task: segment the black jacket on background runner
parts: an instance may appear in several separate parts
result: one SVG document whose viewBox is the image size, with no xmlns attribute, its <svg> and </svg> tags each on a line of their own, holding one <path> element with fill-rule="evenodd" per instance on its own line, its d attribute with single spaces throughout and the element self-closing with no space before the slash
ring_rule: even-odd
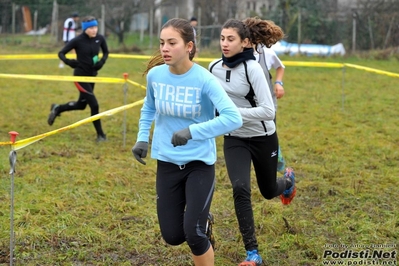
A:
<svg viewBox="0 0 399 266">
<path fill-rule="evenodd" d="M 59 58 L 66 64 L 75 70 L 74 71 L 73 76 L 97 76 L 97 72 L 102 68 L 108 57 L 109 53 L 107 45 L 104 37 L 98 34 L 94 37 L 90 38 L 86 33 L 82 33 L 68 42 L 58 54 Z M 88 104 L 91 110 L 91 116 L 97 115 L 99 112 L 99 105 L 94 93 L 95 82 L 73 82 L 79 91 L 79 97 L 77 101 L 71 101 L 65 104 L 58 105 L 52 104 L 50 114 L 48 120 L 49 125 L 52 125 L 57 116 L 66 111 L 84 110 Z M 97 141 L 101 141 L 106 140 L 106 136 L 102 129 L 101 118 L 92 122 L 97 133 Z M 66 58 L 66 54 L 73 49 L 76 51 L 76 59 L 70 59 Z M 100 60 L 99 55 L 101 49 L 102 53 L 102 57 Z"/>
<path fill-rule="evenodd" d="M 87 34 L 83 33 L 76 37 L 66 44 L 62 50 L 58 54 L 59 58 L 66 64 L 73 68 L 74 68 L 74 76 L 96 76 L 98 70 L 100 70 L 108 58 L 109 52 L 104 36 L 97 34 L 97 36 L 91 39 Z M 75 49 L 77 58 L 77 60 L 73 59 L 67 59 L 65 55 L 73 49 Z M 103 54 L 101 59 L 96 64 L 92 59 L 99 55 L 100 51 L 100 47 Z"/>
</svg>

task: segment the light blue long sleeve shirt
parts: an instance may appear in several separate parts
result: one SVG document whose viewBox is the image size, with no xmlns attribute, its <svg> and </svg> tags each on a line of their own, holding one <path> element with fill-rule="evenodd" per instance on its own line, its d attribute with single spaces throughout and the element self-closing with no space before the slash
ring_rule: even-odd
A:
<svg viewBox="0 0 399 266">
<path fill-rule="evenodd" d="M 242 119 L 238 109 L 217 80 L 208 70 L 197 64 L 193 65 L 189 71 L 180 75 L 172 74 L 169 70 L 169 66 L 164 64 L 151 69 L 147 76 L 147 90 L 139 122 L 139 129 L 137 141 L 149 142 L 152 123 L 155 121 L 151 147 L 151 158 L 179 165 L 183 165 L 195 160 L 202 161 L 210 166 L 217 160 L 215 137 L 228 133 L 242 126 Z M 174 147 L 171 141 L 173 133 L 188 127 L 192 137 L 186 145 Z M 215 109 L 218 109 L 219 116 L 215 117 Z"/>
</svg>

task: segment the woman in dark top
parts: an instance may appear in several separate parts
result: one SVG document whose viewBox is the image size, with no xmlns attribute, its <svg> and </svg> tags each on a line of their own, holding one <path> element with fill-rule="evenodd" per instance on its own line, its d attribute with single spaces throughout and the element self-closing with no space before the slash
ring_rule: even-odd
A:
<svg viewBox="0 0 399 266">
<path fill-rule="evenodd" d="M 76 37 L 66 44 L 62 50 L 58 54 L 59 58 L 67 65 L 74 69 L 73 76 L 97 76 L 97 72 L 103 67 L 108 57 L 109 51 L 104 36 L 98 34 L 98 21 L 93 17 L 91 16 L 86 18 L 82 22 L 82 27 L 83 33 Z M 62 112 L 76 110 L 84 110 L 88 104 L 91 110 L 91 116 L 95 115 L 99 113 L 99 105 L 94 93 L 94 89 L 95 83 L 77 82 L 74 83 L 79 92 L 79 97 L 77 101 L 73 101 L 63 104 L 51 104 L 51 111 L 48 117 L 48 124 L 51 125 L 54 123 L 56 117 L 60 115 Z M 97 142 L 104 141 L 106 140 L 106 136 L 102 129 L 101 120 L 99 119 L 93 122 L 97 135 Z M 76 59 L 70 59 L 66 58 L 66 54 L 73 49 L 76 51 Z M 100 48 L 102 51 L 102 59 L 99 58 Z"/>
</svg>

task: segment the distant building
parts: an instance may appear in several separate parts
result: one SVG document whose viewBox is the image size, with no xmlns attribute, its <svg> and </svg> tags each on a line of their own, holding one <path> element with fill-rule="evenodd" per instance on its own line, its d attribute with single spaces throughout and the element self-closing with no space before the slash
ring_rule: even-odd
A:
<svg viewBox="0 0 399 266">
<path fill-rule="evenodd" d="M 220 0 L 219 10 L 223 10 L 223 13 L 229 18 L 233 16 L 237 19 L 242 19 L 249 16 L 257 15 L 261 16 L 266 12 L 278 10 L 281 0 Z M 194 16 L 198 18 L 198 10 L 193 9 L 199 0 L 178 0 L 168 1 L 156 0 L 154 5 L 158 5 L 162 2 L 161 8 L 158 8 L 154 14 L 158 25 L 158 27 L 163 24 L 168 20 L 172 18 L 177 17 L 189 19 Z M 360 8 L 362 0 L 330 0 L 325 4 L 332 14 L 340 13 L 343 16 Z M 218 12 L 216 9 L 216 16 Z"/>
<path fill-rule="evenodd" d="M 279 4 L 280 0 L 245 0 L 243 1 L 237 1 L 237 17 L 238 19 L 247 17 L 254 13 L 259 14 L 259 15 L 266 11 L 272 11 L 277 9 Z M 328 3 L 329 8 L 336 12 L 343 12 L 341 13 L 351 12 L 352 10 L 360 8 L 361 4 L 361 0 L 330 0 Z"/>
<path fill-rule="evenodd" d="M 357 0 L 334 0 L 338 2 L 337 3 L 338 9 L 343 10 L 349 10 L 353 8 L 358 8 L 359 4 L 359 1 Z"/>
<path fill-rule="evenodd" d="M 165 1 L 165 2 L 155 15 L 157 17 L 161 16 L 161 24 L 165 23 L 169 19 L 177 17 L 182 18 L 189 19 L 193 16 L 196 16 L 194 9 L 195 0 L 174 0 L 172 4 L 172 2 Z M 158 0 L 158 3 L 162 1 Z"/>
<path fill-rule="evenodd" d="M 242 1 L 237 1 L 237 19 L 242 19 L 246 17 L 250 16 L 255 13 L 259 15 L 261 15 L 264 11 L 268 11 L 276 9 L 278 5 L 279 0 L 246 0 Z"/>
</svg>

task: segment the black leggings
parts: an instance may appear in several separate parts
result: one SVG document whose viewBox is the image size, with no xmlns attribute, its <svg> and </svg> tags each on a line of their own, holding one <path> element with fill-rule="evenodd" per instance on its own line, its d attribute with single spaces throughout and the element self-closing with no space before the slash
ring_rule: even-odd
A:
<svg viewBox="0 0 399 266">
<path fill-rule="evenodd" d="M 60 105 L 59 110 L 59 114 L 66 111 L 79 110 L 84 110 L 88 104 L 91 111 L 91 116 L 97 115 L 99 112 L 99 105 L 97 100 L 94 94 L 94 89 L 95 83 L 90 83 L 74 82 L 75 85 L 80 92 L 78 100 L 66 103 L 67 104 Z M 101 124 L 101 120 L 99 119 L 92 122 L 98 135 L 104 135 Z"/>
<path fill-rule="evenodd" d="M 255 234 L 255 229 L 253 213 L 251 202 L 251 187 L 250 183 L 251 179 L 250 175 L 251 171 L 251 161 L 252 161 L 256 175 L 257 184 L 263 197 L 267 199 L 271 199 L 282 194 L 286 187 L 286 181 L 282 179 L 277 179 L 278 141 L 277 134 L 275 133 L 270 136 L 266 136 L 247 138 L 240 138 L 228 136 L 224 136 L 224 156 L 228 173 L 232 186 L 236 214 L 246 250 L 258 249 L 258 246 Z"/>
<path fill-rule="evenodd" d="M 200 161 L 194 161 L 182 166 L 157 160 L 157 167 L 156 189 L 157 193 L 157 212 L 162 236 L 167 243 L 173 245 L 179 245 L 186 241 L 194 255 L 199 256 L 205 254 L 210 247 L 210 243 L 205 233 L 206 224 L 213 195 L 215 184 L 215 169 L 214 165 L 207 165 Z"/>
</svg>

